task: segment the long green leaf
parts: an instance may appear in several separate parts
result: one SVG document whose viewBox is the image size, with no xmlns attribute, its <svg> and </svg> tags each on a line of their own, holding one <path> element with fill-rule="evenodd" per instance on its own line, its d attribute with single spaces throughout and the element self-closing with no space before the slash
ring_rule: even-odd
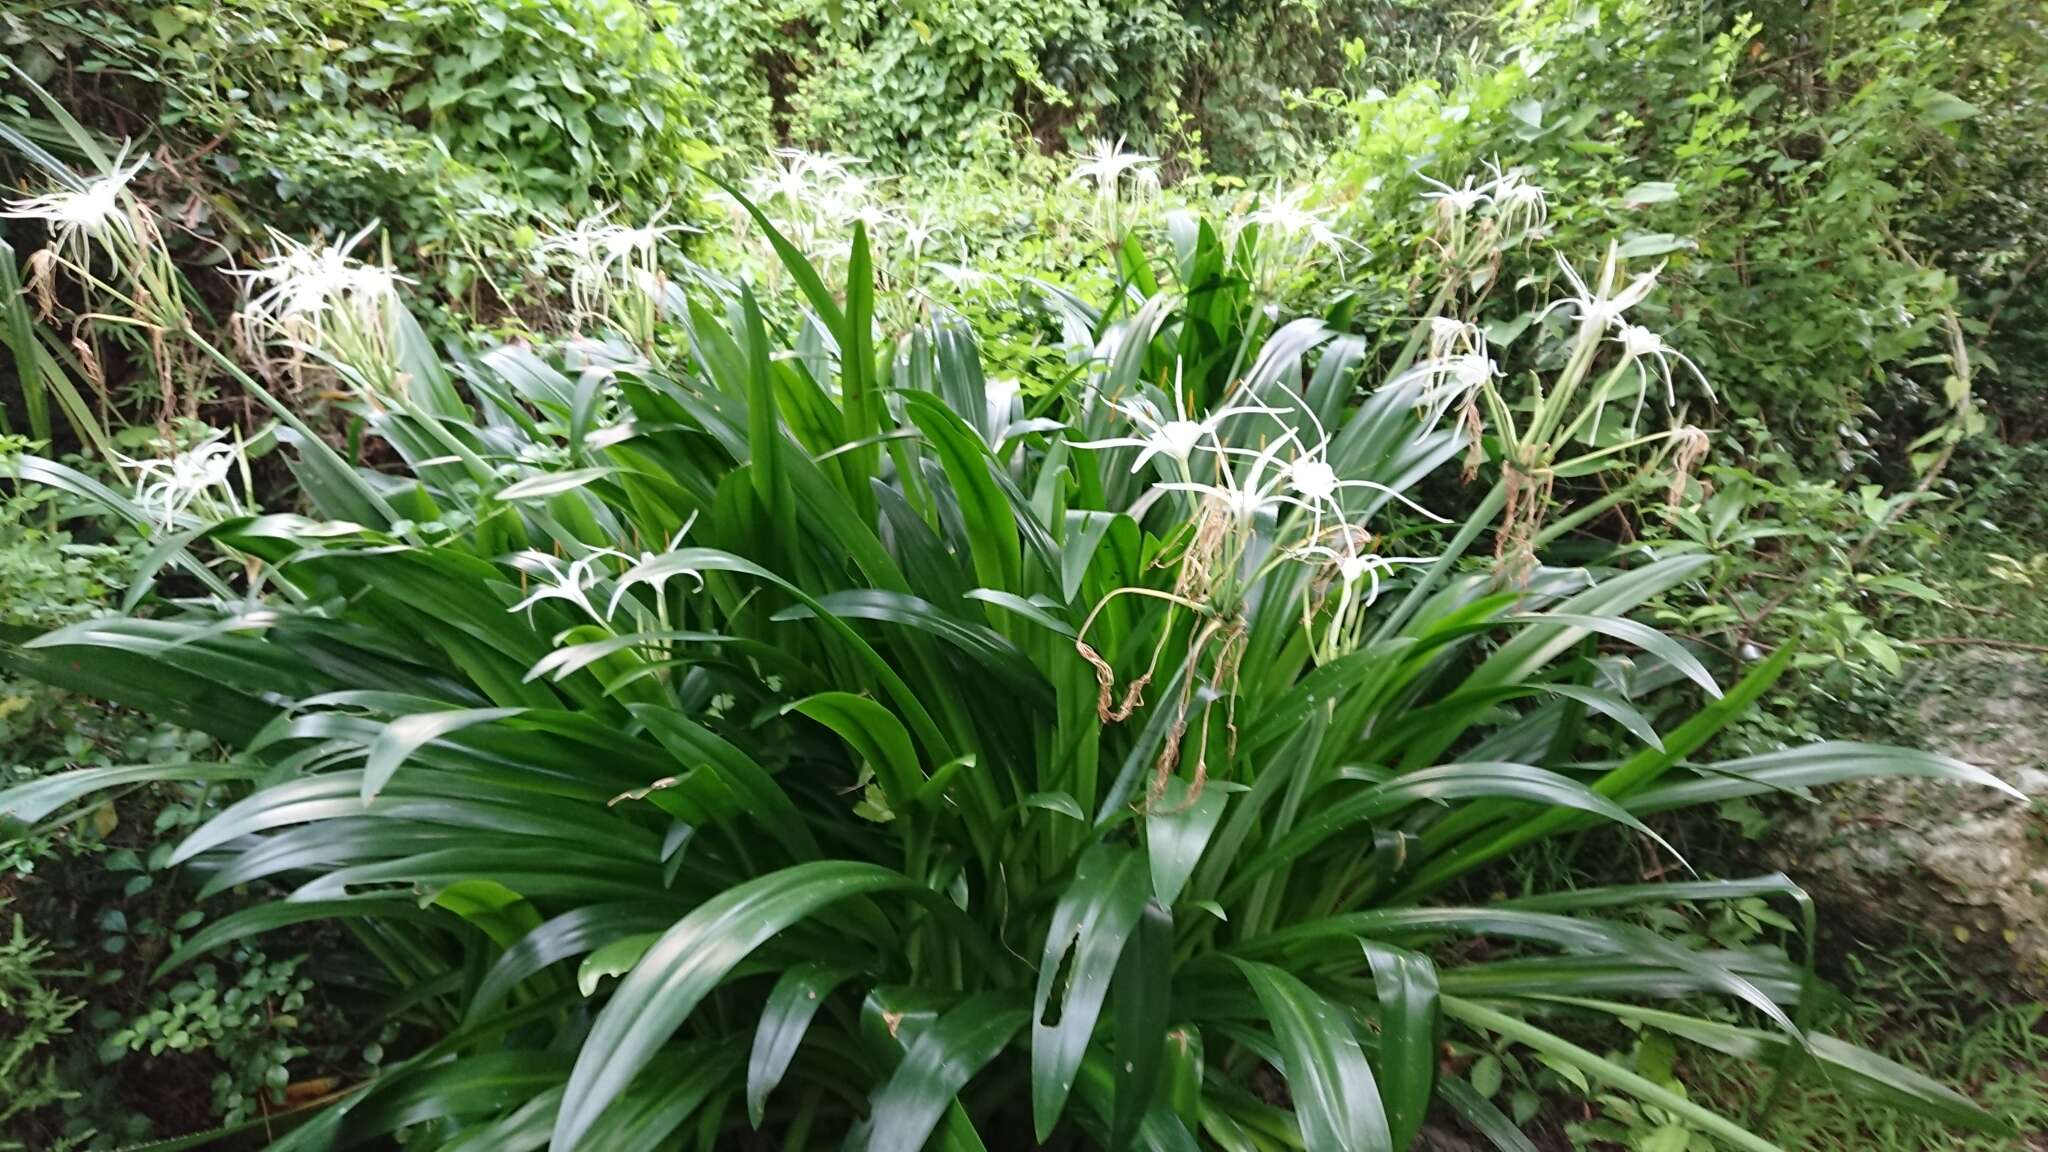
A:
<svg viewBox="0 0 2048 1152">
<path fill-rule="evenodd" d="M 1423 1122 L 1435 1092 L 1437 1064 L 1438 984 L 1434 964 L 1418 953 L 1370 941 L 1363 941 L 1379 1004 L 1379 1080 L 1394 1149 L 1410 1148 Z"/>
<path fill-rule="evenodd" d="M 1307 1152 L 1387 1152 L 1395 1147 L 1375 1078 L 1345 1016 L 1295 977 L 1278 968 L 1253 961 L 1236 960 L 1237 967 L 1251 984 L 1278 1041 L 1282 1066 Z"/>
<path fill-rule="evenodd" d="M 757 1130 L 763 1121 L 767 1096 L 779 1084 L 816 1012 L 835 988 L 855 974 L 855 969 L 814 962 L 791 967 L 778 978 L 759 1019 L 748 1065 L 746 1093 L 749 1119 Z"/>
<path fill-rule="evenodd" d="M 923 1147 L 957 1092 L 1008 1044 L 1029 1018 L 1018 993 L 986 992 L 951 1009 L 912 1043 L 887 1082 L 874 1095 L 870 1115 L 869 1152 L 916 1152 Z"/>
<path fill-rule="evenodd" d="M 874 865 L 850 861 L 816 861 L 791 867 L 727 889 L 706 902 L 669 930 L 643 955 L 596 1020 L 570 1075 L 564 1106 L 549 1144 L 553 1152 L 573 1152 L 593 1125 L 703 999 L 733 967 L 777 933 L 835 901 L 861 895 L 916 886 L 902 874 Z"/>
<path fill-rule="evenodd" d="M 1150 892 L 1144 856 L 1123 845 L 1102 843 L 1087 850 L 1054 909 L 1039 968 L 1033 1007 L 1031 1087 L 1035 1131 L 1040 1142 L 1048 1138 L 1059 1118 L 1089 1044 L 1125 944 L 1140 918 Z"/>
</svg>

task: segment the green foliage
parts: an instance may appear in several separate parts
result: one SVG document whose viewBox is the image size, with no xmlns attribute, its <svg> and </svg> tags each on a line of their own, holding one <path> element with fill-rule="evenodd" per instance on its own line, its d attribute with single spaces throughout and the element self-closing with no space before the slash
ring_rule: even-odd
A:
<svg viewBox="0 0 2048 1152">
<path fill-rule="evenodd" d="M 314 1148 L 399 1136 L 417 1147 L 730 1145 L 754 1127 L 785 1146 L 977 1147 L 980 1133 L 1021 1132 L 1092 1147 L 1405 1147 L 1432 1106 L 1503 1148 L 1554 1099 L 1591 1100 L 1581 1136 L 1655 1148 L 1766 1147 L 1728 1119 L 1751 1100 L 1700 1090 L 1698 1048 L 1854 1089 L 1965 1128 L 1997 1125 L 1931 1080 L 1822 1037 L 1801 895 L 1780 880 L 1597 888 L 1677 865 L 1575 871 L 1626 827 L 1651 855 L 1666 811 L 1694 805 L 1759 834 L 1758 797 L 1885 771 L 1985 779 L 1943 759 L 1821 740 L 1882 695 L 1911 643 L 1977 631 L 1977 599 L 2032 638 L 2041 549 L 1971 521 L 2038 527 L 2036 444 L 2042 28 L 2021 4 L 1762 5 L 1748 15 L 1656 0 L 1518 4 L 1493 20 L 1492 65 L 1457 8 L 1399 3 L 620 3 L 214 0 L 177 7 L 40 5 L 4 14 L 8 50 L 104 131 L 166 145 L 133 194 L 160 207 L 185 274 L 270 226 L 330 238 L 385 221 L 359 258 L 400 264 L 459 323 L 586 325 L 603 340 L 432 350 L 416 326 L 372 310 L 346 347 L 331 328 L 239 329 L 261 384 L 206 337 L 220 279 L 159 274 L 135 300 L 180 303 L 154 339 L 117 317 L 31 332 L 30 295 L 1 284 L 31 434 L 201 452 L 204 437 L 163 433 L 227 383 L 281 420 L 225 484 L 133 502 L 10 441 L 0 528 L 0 716 L 10 869 L 45 986 L 95 1002 L 20 1094 L 44 1143 L 142 1137 L 131 1086 L 196 1059 L 209 1121 L 261 1119 L 313 1072 L 389 1073 L 281 1144 Z M 1636 433 L 1661 391 L 1567 295 L 1559 250 L 1589 279 L 1667 265 L 1640 317 L 1701 365 L 1716 394 L 1679 371 L 1675 416 L 1721 425 L 1712 438 Z M 872 165 L 788 152 L 734 212 L 754 241 L 692 249 L 736 279 L 656 254 L 655 214 L 697 219 L 687 167 L 789 141 L 872 156 Z M 1493 160 L 1548 189 L 1549 218 L 1512 236 L 1502 203 L 1461 218 L 1419 195 Z M 1468 316 L 1504 374 L 1447 400 L 1433 322 Z M 147 412 L 168 374 L 159 428 L 105 430 L 110 382 L 66 346 L 80 332 L 125 346 L 146 370 L 113 376 L 114 409 Z M 354 938 L 381 971 L 274 961 L 247 941 L 260 930 Z M 1159 155 L 1100 185 L 1030 149 L 1123 135 Z M 313 977 L 380 1002 L 361 1058 L 328 1038 Z M 1232 430 L 1181 462 L 1120 441 L 1180 412 Z M 9 90 L 5 123 L 67 156 L 94 150 Z M 107 694 L 242 749 L 223 765 L 205 739 L 30 682 Z M 539 279 L 535 240 L 610 202 L 626 208 L 547 245 L 569 289 Z M 1567 869 L 1486 900 L 1503 859 Z M 1301 494 L 1322 460 L 1353 485 L 1327 504 Z M 59 313 L 121 313 L 79 276 Z M 82 501 L 112 513 L 105 535 L 74 519 Z M 1702 706 L 1708 665 L 1740 683 Z"/>
<path fill-rule="evenodd" d="M 105 599 L 127 568 L 126 550 L 112 544 L 80 542 L 57 526 L 57 496 L 47 490 L 22 488 L 0 494 L 0 585 L 9 590 L 6 599 L 0 599 L 0 625 L 41 628 L 69 622 Z M 0 461 L 28 449 L 27 440 L 0 438 Z"/>
<path fill-rule="evenodd" d="M 1551 218 L 1555 242 L 1566 252 L 1587 250 L 1588 237 L 1619 234 L 1626 249 L 1670 261 L 1669 338 L 1696 358 L 1738 414 L 1758 416 L 1806 446 L 1806 460 L 1880 469 L 1895 467 L 1897 448 L 1945 414 L 1940 379 L 1915 371 L 1957 289 L 1916 234 L 1922 221 L 1938 220 L 1945 198 L 1971 195 L 1949 173 L 1971 141 L 1976 107 L 1946 89 L 1972 72 L 1976 46 L 1939 5 L 1870 4 L 1825 14 L 1775 6 L 1753 17 L 1700 13 L 1696 6 L 1613 0 L 1604 3 L 1527 5 L 1502 28 L 1499 67 L 1475 71 L 1449 87 L 1425 80 L 1388 99 L 1355 103 L 1358 136 L 1334 158 L 1346 180 L 1379 190 L 1382 209 L 1412 195 L 1416 167 L 1449 181 L 1491 156 L 1528 167 L 1561 205 Z M 1878 449 L 1854 433 L 1867 399 L 1918 381 L 1921 399 L 1901 411 L 1909 431 Z"/>
<path fill-rule="evenodd" d="M 206 918 L 175 885 L 164 884 L 171 841 L 218 807 L 213 793 L 195 784 L 124 790 L 39 829 L 0 828 L 0 890 L 7 892 L 14 936 L 0 939 L 0 1147 L 64 1149 L 105 1148 L 143 1138 L 163 1123 L 234 1123 L 280 1101 L 290 1062 L 305 1063 L 315 1046 L 322 1061 L 333 1061 L 332 1016 L 303 1002 L 311 981 L 296 971 L 300 961 L 272 962 L 254 948 L 238 949 L 179 984 L 153 982 L 150 968 Z M 104 538 L 64 494 L 43 486 L 16 486 L 0 505 L 0 626 L 20 634 L 103 614 L 134 573 L 142 542 L 125 529 Z M 211 741 L 25 678 L 0 675 L 0 780 L 10 787 L 85 768 L 206 761 Z M 187 1077 L 197 1077 L 195 1098 L 171 1102 Z M 15 460 L 26 445 L 0 442 Z"/>
<path fill-rule="evenodd" d="M 1402 494 L 1469 448 L 1423 368 L 1384 377 L 1364 337 L 1269 309 L 1260 254 L 1287 234 L 1260 227 L 1232 239 L 1189 217 L 1160 256 L 1121 246 L 1123 292 L 1102 303 L 1056 295 L 1083 365 L 1030 404 L 989 390 L 971 333 L 940 317 L 877 347 L 872 252 L 856 224 L 838 287 L 781 241 L 791 299 L 766 312 L 749 290 L 706 275 L 669 287 L 670 327 L 559 353 L 505 345 L 463 359 L 469 398 L 437 385 L 416 330 L 393 330 L 389 353 L 414 368 L 407 390 L 361 392 L 372 430 L 403 471 L 333 468 L 317 443 L 296 446 L 314 516 L 167 517 L 153 532 L 207 528 L 188 561 L 279 594 L 170 604 L 0 647 L 8 667 L 190 720 L 243 749 L 199 775 L 240 795 L 176 846 L 165 862 L 197 866 L 209 892 L 265 880 L 290 890 L 184 936 L 164 971 L 280 925 L 332 919 L 373 940 L 401 1002 L 443 1022 L 440 1038 L 275 1146 L 328 1148 L 404 1130 L 409 1146 L 651 1147 L 686 1129 L 712 1147 L 757 1127 L 787 1146 L 980 1147 L 980 1132 L 1023 1129 L 1102 1147 L 1261 1146 L 1251 1132 L 1296 1134 L 1312 1149 L 1404 1147 L 1439 1098 L 1478 1132 L 1506 1121 L 1437 1059 L 1440 1033 L 1530 1053 L 1588 1091 L 1596 1081 L 1739 1148 L 1772 1146 L 1664 1084 L 1565 1038 L 1559 1014 L 1624 1019 L 1769 1063 L 1805 1045 L 1829 1075 L 1966 1126 L 1998 1123 L 1925 1077 L 1802 1029 L 1812 972 L 1774 944 L 1731 951 L 1635 921 L 1644 904 L 1799 897 L 1783 878 L 1536 893 L 1508 903 L 1465 904 L 1458 884 L 1523 845 L 1620 826 L 1674 808 L 1895 771 L 1991 783 L 1967 765 L 1894 749 L 1821 743 L 1712 765 L 1691 759 L 1788 666 L 1783 649 L 1722 694 L 1695 655 L 1629 616 L 1707 567 L 1705 558 L 1615 549 L 1566 569 L 1460 561 L 1501 514 L 1513 471 L 1478 497 L 1432 558 L 1368 552 L 1377 537 L 1419 549 L 1429 532 Z M 38 822 L 123 783 L 195 776 L 173 766 L 72 772 L 12 789 L 0 810 Z M 1605 323 L 1563 332 L 1547 394 L 1605 406 L 1620 372 L 1595 375 Z M 1719 697 L 1657 731 L 1631 700 L 1667 673 Z M 1722 997 L 1761 1028 L 1597 999 L 1624 995 L 1672 1005 Z M 66 491 L 90 490 L 51 463 L 16 466 Z M 1287 1107 L 1253 1091 L 1262 1063 L 1285 1079 Z M 1633 442 L 1598 449 L 1580 467 L 1606 472 Z M 1623 755 L 1585 755 L 1593 731 Z"/>
<path fill-rule="evenodd" d="M 2024 1141 L 2048 1133 L 2048 1083 L 2038 1073 L 2048 1060 L 2042 1029 L 2044 1007 L 2034 998 L 2005 996 L 1943 963 L 1926 940 L 1909 940 L 1844 953 L 1843 996 L 1829 1004 L 1829 1017 L 1843 1033 L 1895 1059 L 1918 1065 L 1953 1069 L 1953 1075 L 1974 1085 L 1990 1107 L 2013 1119 Z M 1870 1109 L 1860 1097 L 1820 1082 L 1805 1081 L 1789 1090 L 1778 1106 L 1785 1146 L 1828 1152 L 1913 1152 L 1932 1147 L 1966 1152 L 2002 1152 L 2015 1146 L 2012 1140 L 1944 1131 L 1924 1119 Z M 1689 1058 L 1686 1071 L 1704 1098 L 1724 1100 L 1746 1099 L 1751 1091 L 1741 1066 L 1718 1056 L 1702 1054 Z"/>
<path fill-rule="evenodd" d="M 51 83 L 84 121 L 113 135 L 158 135 L 178 160 L 162 174 L 190 202 L 194 223 L 233 251 L 260 239 L 263 225 L 294 235 L 343 235 L 382 220 L 401 264 L 474 312 L 500 307 L 518 292 L 524 235 L 613 203 L 643 215 L 669 204 L 688 210 L 694 195 L 688 168 L 711 158 L 697 127 L 707 110 L 668 24 L 674 10 L 617 2 L 430 0 L 347 0 L 311 5 L 244 0 L 206 0 L 190 5 L 37 6 L 11 15 L 13 55 L 32 79 Z M 0 108 L 27 116 L 39 111 L 24 98 L 9 96 Z"/>
<path fill-rule="evenodd" d="M 1187 139 L 1173 141 L 1183 159 L 1252 181 L 1317 163 L 1322 150 L 1345 133 L 1347 97 L 1397 89 L 1421 77 L 1444 80 L 1454 74 L 1475 41 L 1488 5 L 1425 0 L 1331 3 L 1285 0 L 1275 4 L 1198 4 L 1199 49 L 1185 77 L 1181 111 L 1187 125 Z"/>
<path fill-rule="evenodd" d="M 292 1061 L 307 1054 L 307 1049 L 292 1043 L 312 980 L 297 973 L 304 957 L 272 962 L 246 948 L 234 956 L 241 978 L 228 984 L 213 963 L 195 964 L 190 977 L 156 993 L 148 1005 L 127 1022 L 105 1034 L 98 1047 L 101 1061 L 112 1065 L 132 1053 L 213 1051 L 225 1067 L 212 1081 L 214 1113 L 230 1126 L 261 1112 L 264 1102 L 282 1104 Z"/>
<path fill-rule="evenodd" d="M 1170 0 L 1116 3 L 1099 0 L 933 0 L 908 6 L 867 0 L 832 4 L 792 0 L 745 6 L 738 12 L 707 0 L 687 0 L 676 30 L 705 76 L 737 99 L 727 133 L 744 132 L 758 144 L 786 141 L 825 146 L 894 164 L 1010 149 L 1020 130 L 1075 143 L 1087 132 L 1145 131 L 1173 120 L 1180 76 L 1194 43 L 1194 29 Z"/>
<path fill-rule="evenodd" d="M 1308 100 L 1311 92 L 1348 83 L 1392 84 L 1432 69 L 1463 31 L 1462 6 L 1383 0 L 1327 4 L 1282 0 L 1220 5 L 1194 0 L 1060 0 L 1035 4 L 1009 0 L 931 0 L 914 4 L 777 0 L 736 6 L 684 0 L 674 30 L 705 87 L 721 95 L 720 139 L 745 151 L 783 143 L 862 155 L 887 167 L 939 172 L 966 158 L 1008 160 L 1021 140 L 1046 148 L 1079 148 L 1089 136 L 1128 137 L 1151 149 L 1173 151 L 1182 169 L 1252 174 L 1303 156 L 1342 121 Z"/>
<path fill-rule="evenodd" d="M 26 1149 L 6 1134 L 17 1131 L 22 1118 L 40 1109 L 50 1108 L 71 1097 L 58 1074 L 53 1049 L 69 1031 L 69 1020 L 85 1007 L 85 1002 L 55 985 L 65 973 L 52 971 L 50 949 L 26 934 L 21 916 L 14 915 L 11 935 L 0 939 L 0 1019 L 7 1022 L 0 1029 L 0 1148 Z"/>
</svg>

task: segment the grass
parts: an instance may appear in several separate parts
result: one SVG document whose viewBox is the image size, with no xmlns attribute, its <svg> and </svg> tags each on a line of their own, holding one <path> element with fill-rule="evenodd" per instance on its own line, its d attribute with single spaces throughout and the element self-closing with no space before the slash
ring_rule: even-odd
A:
<svg viewBox="0 0 2048 1152">
<path fill-rule="evenodd" d="M 1939 1077 L 2011 1122 L 2021 1135 L 2015 1138 L 1966 1133 L 1924 1119 L 1877 1107 L 1808 1075 L 1787 1092 L 1774 1111 L 1768 1135 L 1783 1148 L 1827 1152 L 2011 1152 L 2016 1149 L 2048 1150 L 2048 1003 L 2007 993 L 1951 969 L 1936 951 L 1910 942 L 1881 951 L 1847 954 L 1836 983 L 1844 997 L 1826 1031 Z M 1710 1052 L 1688 1061 L 1687 1076 L 1697 1096 L 1716 1110 L 1739 1114 L 1752 1101 L 1757 1082 L 1753 1068 Z"/>
</svg>

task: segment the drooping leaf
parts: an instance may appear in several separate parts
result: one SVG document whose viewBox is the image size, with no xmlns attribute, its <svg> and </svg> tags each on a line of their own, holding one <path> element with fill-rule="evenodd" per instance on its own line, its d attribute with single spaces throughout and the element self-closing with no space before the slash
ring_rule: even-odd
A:
<svg viewBox="0 0 2048 1152">
<path fill-rule="evenodd" d="M 1237 959 L 1236 966 L 1250 982 L 1272 1027 L 1293 1106 L 1307 1152 L 1388 1152 L 1395 1147 L 1376 1083 L 1351 1026 L 1343 1014 L 1295 977 L 1271 965 Z"/>
</svg>

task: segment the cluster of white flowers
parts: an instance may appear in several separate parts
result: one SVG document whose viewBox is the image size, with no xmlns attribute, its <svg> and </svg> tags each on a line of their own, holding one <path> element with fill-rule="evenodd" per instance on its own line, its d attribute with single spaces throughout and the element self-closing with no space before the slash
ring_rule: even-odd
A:
<svg viewBox="0 0 2048 1152">
<path fill-rule="evenodd" d="M 702 588 L 702 576 L 697 570 L 665 563 L 680 547 L 695 521 L 694 515 L 675 534 L 660 553 L 645 549 L 636 555 L 612 548 L 597 548 L 569 562 L 549 553 L 527 550 L 513 555 L 507 562 L 531 579 L 526 595 L 506 610 L 511 613 L 522 612 L 545 600 L 559 600 L 579 608 L 596 623 L 609 624 L 618 613 L 632 588 L 644 584 L 654 589 L 658 605 L 667 582 L 677 575 L 688 575 Z M 610 598 L 601 611 L 592 597 L 609 574 L 602 561 L 613 560 L 625 566 L 612 583 Z M 665 617 L 665 604 L 660 610 Z"/>
<path fill-rule="evenodd" d="M 878 196 L 878 182 L 863 171 L 866 163 L 862 158 L 787 148 L 773 149 L 769 163 L 746 182 L 746 195 L 795 246 L 817 262 L 841 265 L 850 254 L 852 226 L 859 221 L 871 234 L 883 232 L 907 218 L 884 204 Z M 736 202 L 731 205 L 736 226 L 743 232 L 748 228 L 747 214 Z M 919 248 L 930 237 L 927 231 L 919 240 Z"/>
<path fill-rule="evenodd" d="M 274 252 L 251 269 L 229 272 L 246 279 L 250 290 L 243 314 L 255 330 L 310 347 L 327 347 L 337 339 L 373 338 L 381 347 L 399 300 L 399 285 L 413 283 L 386 265 L 368 263 L 351 254 L 373 229 L 369 227 L 345 239 L 325 245 L 300 242 L 273 231 Z"/>
<path fill-rule="evenodd" d="M 842 271 L 851 253 L 851 236 L 856 222 L 866 229 L 871 247 L 903 257 L 910 268 L 925 268 L 939 240 L 953 230 L 929 213 L 889 201 L 886 181 L 867 175 L 861 158 L 784 148 L 773 150 L 768 164 L 745 182 L 745 195 L 787 239 L 831 277 Z M 963 291 L 985 289 L 994 282 L 987 274 L 963 265 L 933 263 L 929 265 L 948 284 Z M 751 221 L 742 204 L 727 198 L 735 230 L 743 235 L 751 230 Z M 763 260 L 771 270 L 778 265 L 778 257 L 764 245 Z M 877 272 L 887 277 L 892 266 L 889 261 L 877 260 Z"/>
<path fill-rule="evenodd" d="M 1574 293 L 1553 301 L 1538 312 L 1538 320 L 1559 308 L 1569 308 L 1583 325 L 1596 332 L 1623 325 L 1625 313 L 1643 302 L 1656 287 L 1663 264 L 1632 278 L 1627 284 L 1617 289 L 1615 283 L 1617 261 L 1612 258 L 1603 261 L 1597 283 L 1590 287 L 1568 260 L 1560 254 L 1557 263 Z"/>
<path fill-rule="evenodd" d="M 137 459 L 116 455 L 117 465 L 135 474 L 135 500 L 163 531 L 174 530 L 190 505 L 217 492 L 227 510 L 240 509 L 229 480 L 243 458 L 237 444 L 228 443 L 226 431 L 215 430 L 187 449 L 165 458 Z"/>
<path fill-rule="evenodd" d="M 1213 514 L 1238 538 L 1249 538 L 1270 514 L 1284 535 L 1280 556 L 1334 570 L 1348 604 L 1354 584 L 1366 583 L 1365 605 L 1378 598 L 1380 573 L 1397 565 L 1429 562 L 1427 558 L 1378 556 L 1369 551 L 1372 535 L 1347 506 L 1346 494 L 1366 489 L 1396 500 L 1433 522 L 1446 522 L 1396 490 L 1374 481 L 1342 477 L 1330 460 L 1330 436 L 1310 407 L 1283 384 L 1276 384 L 1289 403 L 1278 408 L 1242 394 L 1198 419 L 1189 413 L 1177 385 L 1171 414 L 1144 397 L 1114 402 L 1110 407 L 1133 424 L 1133 434 L 1071 443 L 1081 449 L 1137 448 L 1132 473 L 1155 461 L 1166 466 L 1170 477 L 1153 485 L 1156 490 L 1187 493 L 1199 498 L 1202 514 Z M 1233 443 L 1224 430 L 1233 422 L 1262 416 L 1277 420 L 1276 436 L 1258 448 Z M 1280 523 L 1290 510 L 1300 515 Z"/>
<path fill-rule="evenodd" d="M 1435 426 L 1452 408 L 1469 403 L 1476 393 L 1501 375 L 1490 354 L 1485 331 L 1473 323 L 1449 317 L 1431 317 L 1428 327 L 1428 355 L 1413 371 L 1393 383 L 1413 381 L 1419 384 L 1417 406 L 1425 425 Z"/>
<path fill-rule="evenodd" d="M 1127 197 L 1134 202 L 1156 199 L 1161 191 L 1157 157 L 1127 149 L 1124 138 L 1114 141 L 1098 138 L 1091 141 L 1087 150 L 1077 155 L 1069 181 L 1094 185 L 1100 226 L 1106 235 L 1113 238 L 1121 235 L 1122 207 Z"/>
<path fill-rule="evenodd" d="M 1295 275 L 1325 259 L 1333 261 L 1341 274 L 1348 256 L 1368 256 L 1367 248 L 1339 230 L 1331 221 L 1333 213 L 1328 208 L 1311 206 L 1312 189 L 1303 187 L 1263 194 L 1250 211 L 1233 217 L 1226 231 L 1233 245 L 1248 229 L 1257 235 L 1257 293 L 1270 301 L 1284 277 Z"/>
<path fill-rule="evenodd" d="M 572 228 L 543 238 L 535 249 L 536 259 L 544 266 L 562 267 L 569 272 L 571 303 L 579 319 L 605 317 L 612 301 L 636 295 L 659 301 L 662 291 L 658 249 L 667 235 L 695 230 L 680 224 L 661 224 L 659 212 L 644 225 L 630 226 L 611 219 L 616 206 L 607 206 L 578 221 Z"/>
<path fill-rule="evenodd" d="M 1433 189 L 1422 196 L 1433 204 L 1440 228 L 1448 232 L 1460 230 L 1468 218 L 1483 213 L 1489 214 L 1504 239 L 1511 240 L 1541 235 L 1548 221 L 1548 202 L 1543 188 L 1527 180 L 1521 168 L 1503 168 L 1497 161 L 1487 164 L 1493 178 L 1483 181 L 1469 174 L 1456 187 L 1423 174 L 1417 175 Z"/>
<path fill-rule="evenodd" d="M 147 163 L 146 158 L 127 165 L 128 145 L 124 144 L 105 172 L 74 187 L 61 188 L 35 196 L 8 200 L 0 218 L 34 221 L 43 225 L 49 234 L 49 247 L 81 267 L 88 257 L 87 243 L 96 243 L 119 259 L 118 243 L 136 243 L 138 220 L 145 220 L 146 207 L 126 195 L 128 185 Z"/>
<path fill-rule="evenodd" d="M 1132 190 L 1139 195 L 1157 193 L 1158 187 L 1157 157 L 1127 149 L 1124 137 L 1112 142 L 1102 137 L 1090 141 L 1087 150 L 1077 156 L 1070 180 L 1094 184 L 1099 198 L 1112 201 L 1122 194 L 1127 174 Z"/>
</svg>

